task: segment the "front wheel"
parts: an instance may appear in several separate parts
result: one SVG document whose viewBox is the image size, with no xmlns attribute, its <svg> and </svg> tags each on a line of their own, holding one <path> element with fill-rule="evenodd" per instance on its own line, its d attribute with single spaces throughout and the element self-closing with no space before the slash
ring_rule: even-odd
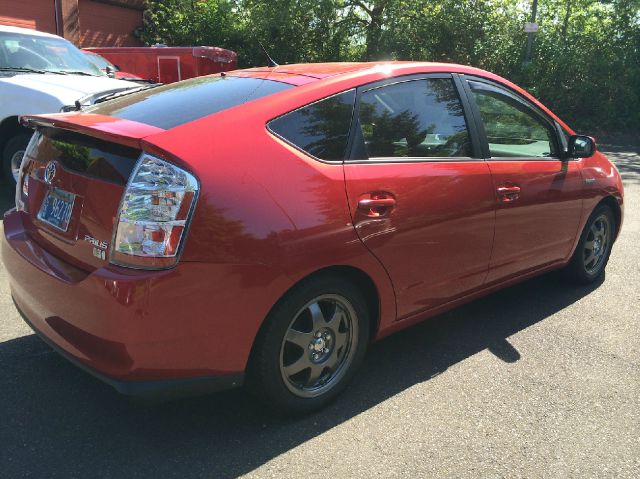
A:
<svg viewBox="0 0 640 479">
<path fill-rule="evenodd" d="M 336 397 L 347 385 L 363 359 L 369 336 L 369 314 L 364 298 L 358 288 L 341 277 L 321 277 L 301 284 L 292 291 L 275 307 L 257 338 L 248 373 L 248 384 L 255 395 L 282 412 L 289 414 L 307 413 L 322 407 Z"/>
<path fill-rule="evenodd" d="M 6 179 L 15 184 L 18 179 L 21 163 L 27 146 L 30 140 L 30 135 L 21 134 L 11 138 L 7 141 L 3 150 L 3 173 Z"/>
<path fill-rule="evenodd" d="M 614 214 L 609 206 L 603 205 L 596 208 L 586 223 L 573 256 L 566 270 L 568 277 L 577 283 L 586 284 L 596 281 L 603 273 L 607 264 L 611 251 L 616 230 L 616 224 Z"/>
</svg>

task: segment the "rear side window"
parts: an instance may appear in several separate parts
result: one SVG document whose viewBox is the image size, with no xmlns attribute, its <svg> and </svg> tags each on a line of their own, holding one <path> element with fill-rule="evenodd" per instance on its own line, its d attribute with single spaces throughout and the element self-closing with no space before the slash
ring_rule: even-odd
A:
<svg viewBox="0 0 640 479">
<path fill-rule="evenodd" d="M 143 123 L 165 129 L 169 129 L 274 93 L 294 87 L 285 83 L 269 80 L 253 78 L 241 78 L 230 76 L 212 76 L 195 78 L 134 93 L 105 102 L 87 110 L 91 113 L 105 115 Z"/>
<path fill-rule="evenodd" d="M 413 80 L 380 87 L 364 92 L 361 97 L 359 111 L 359 118 L 366 154 L 370 158 L 408 157 L 415 158 L 470 157 L 470 143 L 463 108 L 452 80 L 448 78 L 432 78 L 434 79 Z"/>
<path fill-rule="evenodd" d="M 342 161 L 344 158 L 348 140 L 353 108 L 355 100 L 355 89 L 321 100 L 284 115 L 269 122 L 268 127 L 275 134 L 312 156 L 327 161 Z"/>
</svg>

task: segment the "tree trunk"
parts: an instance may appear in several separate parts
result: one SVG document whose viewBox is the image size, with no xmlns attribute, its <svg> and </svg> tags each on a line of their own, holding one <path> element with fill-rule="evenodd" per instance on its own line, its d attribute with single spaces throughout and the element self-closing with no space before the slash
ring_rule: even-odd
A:
<svg viewBox="0 0 640 479">
<path fill-rule="evenodd" d="M 572 0 L 567 0 L 566 4 L 566 8 L 565 15 L 561 32 L 562 41 L 566 43 L 568 30 L 568 27 L 571 14 Z"/>
<path fill-rule="evenodd" d="M 379 59 L 380 51 L 380 42 L 382 34 L 383 17 L 389 0 L 380 0 L 374 3 L 374 7 L 367 11 L 370 17 L 370 22 L 366 29 L 366 51 L 365 55 L 367 60 L 375 60 Z"/>
</svg>

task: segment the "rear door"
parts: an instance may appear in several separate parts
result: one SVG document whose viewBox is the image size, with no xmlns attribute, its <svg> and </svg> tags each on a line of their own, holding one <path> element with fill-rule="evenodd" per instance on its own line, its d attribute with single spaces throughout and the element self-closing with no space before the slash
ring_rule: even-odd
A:
<svg viewBox="0 0 640 479">
<path fill-rule="evenodd" d="M 466 87 L 483 141 L 484 153 L 492 173 L 496 210 L 496 230 L 488 282 L 497 281 L 567 258 L 570 254 L 576 237 L 582 210 L 582 179 L 579 160 L 562 160 L 562 146 L 555 123 L 542 112 L 521 96 L 495 83 L 479 79 L 467 79 Z"/>
<path fill-rule="evenodd" d="M 397 78 L 359 88 L 350 158 L 344 165 L 347 193 L 354 225 L 360 238 L 388 271 L 396 292 L 399 320 L 449 301 L 481 286 L 487 274 L 494 232 L 494 192 L 489 168 L 476 150 L 457 88 L 450 74 Z"/>
</svg>

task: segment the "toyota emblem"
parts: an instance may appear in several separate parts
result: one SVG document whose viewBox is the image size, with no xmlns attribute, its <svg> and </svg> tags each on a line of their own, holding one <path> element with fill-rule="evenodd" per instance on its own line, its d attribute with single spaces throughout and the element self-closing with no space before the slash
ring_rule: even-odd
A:
<svg viewBox="0 0 640 479">
<path fill-rule="evenodd" d="M 51 184 L 56 173 L 56 164 L 52 162 L 47 165 L 47 166 L 44 173 L 44 179 L 47 184 Z"/>
</svg>

